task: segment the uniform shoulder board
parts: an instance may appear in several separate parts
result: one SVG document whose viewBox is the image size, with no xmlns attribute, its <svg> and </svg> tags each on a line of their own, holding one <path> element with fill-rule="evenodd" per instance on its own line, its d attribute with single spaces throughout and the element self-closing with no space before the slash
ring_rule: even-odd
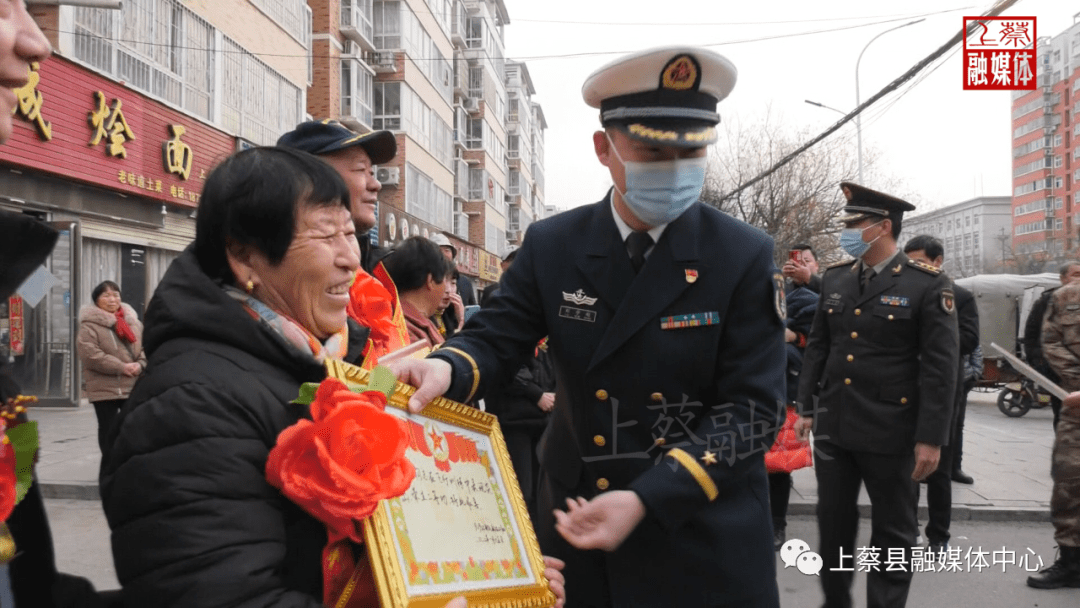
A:
<svg viewBox="0 0 1080 608">
<path fill-rule="evenodd" d="M 848 259 L 848 260 L 827 266 L 827 270 L 849 266 L 855 263 L 857 259 Z"/>
<path fill-rule="evenodd" d="M 940 275 L 942 271 L 935 267 L 924 262 L 910 259 L 908 261 L 908 265 L 934 276 Z"/>
</svg>

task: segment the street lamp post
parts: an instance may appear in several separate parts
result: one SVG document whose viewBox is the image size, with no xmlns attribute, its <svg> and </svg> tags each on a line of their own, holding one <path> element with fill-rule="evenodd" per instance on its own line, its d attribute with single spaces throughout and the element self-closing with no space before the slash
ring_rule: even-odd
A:
<svg viewBox="0 0 1080 608">
<path fill-rule="evenodd" d="M 885 34 L 923 21 L 926 19 L 918 19 L 889 29 L 882 32 L 877 35 L 868 42 L 861 51 L 857 61 L 855 73 L 856 101 L 856 110 L 861 105 L 861 101 L 859 83 L 859 67 L 863 55 L 869 46 L 876 40 Z M 856 117 L 856 122 L 858 145 L 858 157 L 859 179 L 860 183 L 863 183 L 863 169 L 862 150 L 861 127 L 861 111 Z"/>
</svg>

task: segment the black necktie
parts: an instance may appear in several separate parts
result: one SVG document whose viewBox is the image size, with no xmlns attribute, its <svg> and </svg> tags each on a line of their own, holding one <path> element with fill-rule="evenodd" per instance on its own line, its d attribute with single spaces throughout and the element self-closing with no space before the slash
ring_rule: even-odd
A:
<svg viewBox="0 0 1080 608">
<path fill-rule="evenodd" d="M 862 272 L 861 288 L 865 289 L 876 274 L 873 267 L 865 266 Z"/>
<path fill-rule="evenodd" d="M 649 247 L 653 245 L 653 238 L 646 232 L 635 232 L 630 233 L 626 240 L 626 245 L 631 258 L 631 263 L 635 273 L 639 271 L 645 262 L 645 254 Z"/>
</svg>

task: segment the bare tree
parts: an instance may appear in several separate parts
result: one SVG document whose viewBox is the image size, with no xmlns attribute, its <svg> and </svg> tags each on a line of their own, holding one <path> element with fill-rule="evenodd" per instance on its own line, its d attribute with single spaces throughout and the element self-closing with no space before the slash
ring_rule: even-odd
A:
<svg viewBox="0 0 1080 608">
<path fill-rule="evenodd" d="M 764 118 L 749 122 L 740 122 L 738 118 L 726 120 L 718 143 L 713 147 L 702 197 L 703 202 L 761 229 L 773 237 L 776 244 L 775 261 L 781 266 L 790 246 L 806 242 L 815 248 L 822 266 L 847 257 L 838 247 L 837 238 L 840 227 L 836 221 L 846 203 L 839 186 L 841 181 L 854 180 L 858 174 L 857 153 L 852 138 L 838 135 L 815 145 L 769 176 L 746 189 L 736 192 L 740 186 L 772 166 L 815 135 L 808 129 L 796 130 L 786 127 L 766 109 Z M 882 176 L 874 170 L 875 153 L 872 149 L 864 158 L 866 172 L 874 188 L 897 193 L 903 187 L 896 180 Z"/>
</svg>

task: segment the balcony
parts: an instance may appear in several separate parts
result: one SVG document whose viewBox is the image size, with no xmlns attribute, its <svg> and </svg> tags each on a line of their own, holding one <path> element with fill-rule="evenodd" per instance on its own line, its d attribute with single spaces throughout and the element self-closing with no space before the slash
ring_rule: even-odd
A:
<svg viewBox="0 0 1080 608">
<path fill-rule="evenodd" d="M 371 19 L 373 0 L 341 0 L 340 21 L 340 30 L 345 37 L 355 42 L 366 51 L 376 51 L 373 41 L 373 27 Z"/>
<path fill-rule="evenodd" d="M 453 13 L 451 25 L 451 41 L 457 47 L 465 47 L 467 43 L 466 40 L 466 31 L 468 24 L 468 13 L 463 2 L 456 2 L 453 9 Z"/>
</svg>

